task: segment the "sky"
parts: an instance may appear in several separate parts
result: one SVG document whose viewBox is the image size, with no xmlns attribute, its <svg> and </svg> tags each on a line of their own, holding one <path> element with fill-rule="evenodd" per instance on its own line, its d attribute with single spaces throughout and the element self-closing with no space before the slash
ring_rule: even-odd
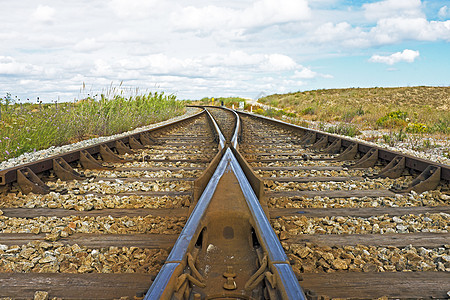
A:
<svg viewBox="0 0 450 300">
<path fill-rule="evenodd" d="M 111 94 L 122 89 L 127 93 L 163 92 L 176 95 L 178 99 L 199 99 L 205 97 L 224 97 L 235 96 L 255 99 L 263 95 L 329 88 L 415 86 L 419 85 L 450 86 L 450 0 L 384 0 L 380 1 L 336 0 L 230 0 L 226 1 L 212 0 L 132 0 L 22 1 L 0 0 L 0 98 L 9 93 L 21 101 L 36 102 L 37 97 L 44 101 L 71 101 L 102 93 Z"/>
</svg>

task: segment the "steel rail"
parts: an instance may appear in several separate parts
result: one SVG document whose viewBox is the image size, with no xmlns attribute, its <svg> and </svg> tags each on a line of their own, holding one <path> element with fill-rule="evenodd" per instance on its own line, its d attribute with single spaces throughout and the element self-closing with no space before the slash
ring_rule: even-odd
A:
<svg viewBox="0 0 450 300">
<path fill-rule="evenodd" d="M 274 119 L 249 113 L 247 112 L 237 111 L 238 114 L 245 115 L 255 119 L 263 120 L 267 122 L 281 126 L 290 130 L 299 131 L 304 133 L 311 132 L 318 134 L 316 140 L 318 140 L 322 137 L 327 136 L 330 143 L 336 140 L 340 139 L 344 148 L 357 143 L 358 151 L 362 154 L 366 154 L 372 149 L 378 149 L 378 158 L 389 162 L 398 156 L 405 157 L 405 166 L 410 169 L 418 173 L 422 172 L 430 166 L 441 167 L 441 174 L 440 178 L 445 181 L 450 182 L 450 166 L 424 159 L 416 157 L 396 151 L 386 149 L 381 147 L 339 136 L 321 131 L 300 126 Z"/>
<path fill-rule="evenodd" d="M 239 147 L 238 140 L 239 142 L 239 133 L 241 129 L 240 119 L 237 113 L 233 110 L 226 108 L 228 110 L 232 112 L 235 116 L 236 123 L 235 128 L 231 141 L 231 144 L 237 151 Z"/>
<path fill-rule="evenodd" d="M 205 190 L 202 194 L 193 211 L 189 217 L 165 263 L 161 270 L 158 274 L 147 293 L 144 299 L 146 300 L 163 299 L 170 299 L 177 278 L 182 272 L 187 263 L 186 261 L 188 252 L 193 248 L 200 234 L 202 228 L 201 223 L 208 205 L 212 198 L 217 186 L 217 184 L 224 172 L 228 163 L 224 156 L 215 171 Z"/>
<path fill-rule="evenodd" d="M 155 127 L 151 129 L 139 131 L 125 136 L 103 142 L 96 143 L 92 145 L 52 156 L 32 162 L 0 170 L 0 187 L 15 182 L 17 179 L 17 170 L 22 169 L 27 167 L 36 174 L 51 170 L 53 169 L 53 159 L 63 158 L 68 164 L 79 160 L 81 151 L 86 151 L 92 155 L 97 155 L 100 151 L 100 146 L 105 145 L 114 150 L 116 141 L 120 141 L 124 143 L 128 143 L 131 137 L 138 139 L 141 133 L 149 133 L 173 126 L 176 126 L 182 123 L 199 117 L 206 112 L 202 111 L 195 114 L 173 122 Z"/>
<path fill-rule="evenodd" d="M 296 299 L 300 300 L 306 298 L 290 265 L 287 257 L 279 240 L 271 226 L 269 221 L 261 206 L 259 201 L 254 192 L 241 167 L 230 149 L 227 149 L 227 153 L 231 156 L 230 163 L 240 185 L 255 222 L 256 233 L 264 250 L 268 255 L 269 265 L 271 265 L 271 270 L 276 274 L 278 279 L 277 284 L 278 291 L 282 299 Z"/>
<path fill-rule="evenodd" d="M 214 193 L 221 176 L 222 176 L 226 166 L 226 162 L 221 158 L 212 176 L 209 180 L 206 187 L 203 191 L 188 219 L 163 266 L 147 292 L 144 299 L 148 300 L 159 299 L 169 299 L 176 283 L 176 279 L 182 272 L 187 263 L 187 254 L 193 247 L 200 233 L 201 223 L 209 203 Z M 218 144 L 222 150 L 225 146 L 226 141 L 217 123 L 208 110 L 203 107 L 203 112 L 206 113 L 215 133 L 219 137 Z"/>
<path fill-rule="evenodd" d="M 177 280 L 187 266 L 187 257 L 189 252 L 193 250 L 198 239 L 205 226 L 203 222 L 206 212 L 220 180 L 230 167 L 237 179 L 253 219 L 252 223 L 255 229 L 255 233 L 265 253 L 268 257 L 268 264 L 271 271 L 275 276 L 277 284 L 276 289 L 279 299 L 306 299 L 304 294 L 292 269 L 289 264 L 288 259 L 276 235 L 271 226 L 266 214 L 263 209 L 239 162 L 232 151 L 237 151 L 234 145 L 238 146 L 238 135 L 240 127 L 239 115 L 233 112 L 236 118 L 236 127 L 232 139 L 232 145 L 226 149 L 214 173 L 189 217 L 187 222 L 176 242 L 164 265 L 148 291 L 144 299 L 171 299 L 173 293 L 174 293 Z M 220 131 L 219 126 L 214 126 L 216 130 Z"/>
<path fill-rule="evenodd" d="M 207 109 L 204 109 L 209 117 L 209 119 L 212 123 L 217 134 L 219 139 L 218 143 L 219 145 L 219 150 L 221 150 L 225 147 L 226 141 L 226 139 L 220 129 L 216 121 L 211 114 Z"/>
</svg>

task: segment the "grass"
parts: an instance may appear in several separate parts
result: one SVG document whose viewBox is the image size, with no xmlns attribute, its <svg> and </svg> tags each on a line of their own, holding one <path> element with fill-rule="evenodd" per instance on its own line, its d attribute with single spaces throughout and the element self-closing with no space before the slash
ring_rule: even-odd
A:
<svg viewBox="0 0 450 300">
<path fill-rule="evenodd" d="M 260 103 L 277 107 L 307 120 L 329 122 L 338 121 L 357 124 L 363 128 L 375 128 L 404 129 L 408 128 L 408 132 L 421 132 L 425 130 L 429 133 L 450 134 L 450 87 L 429 87 L 422 86 L 418 87 L 380 88 L 360 88 L 317 90 L 278 95 L 272 95 L 259 99 Z"/>
<path fill-rule="evenodd" d="M 217 98 L 213 97 L 206 97 L 199 100 L 191 101 L 187 101 L 187 103 L 195 105 L 220 105 L 223 101 L 223 105 L 229 108 L 231 108 L 234 104 L 234 108 L 237 109 L 239 108 L 239 103 L 243 101 L 245 106 L 247 101 L 243 98 L 235 97 L 221 97 Z"/>
<path fill-rule="evenodd" d="M 337 125 L 328 127 L 325 131 L 326 131 L 333 134 L 345 135 L 347 136 L 354 137 L 362 133 L 357 129 L 357 127 L 351 124 L 339 124 Z"/>
<path fill-rule="evenodd" d="M 9 94 L 2 99 L 0 106 L 1 111 L 0 132 L 0 161 L 19 156 L 24 153 L 43 149 L 53 146 L 58 146 L 90 138 L 115 134 L 131 130 L 135 128 L 162 121 L 184 113 L 184 105 L 173 96 L 162 93 L 147 93 L 149 94 L 126 97 L 119 95 L 111 96 L 107 98 L 104 94 L 99 101 L 89 97 L 74 103 L 45 104 L 13 103 Z"/>
</svg>

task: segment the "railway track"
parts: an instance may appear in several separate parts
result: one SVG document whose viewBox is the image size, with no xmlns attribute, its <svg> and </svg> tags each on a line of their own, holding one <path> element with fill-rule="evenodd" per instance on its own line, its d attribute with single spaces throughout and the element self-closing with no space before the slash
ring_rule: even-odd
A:
<svg viewBox="0 0 450 300">
<path fill-rule="evenodd" d="M 276 121 L 213 107 L 209 107 L 196 115 L 170 125 L 22 166 L 0 171 L 0 182 L 4 189 L 0 202 L 0 296 L 20 299 L 33 297 L 38 290 L 50 297 L 108 299 L 125 297 L 152 299 L 319 299 L 343 298 L 368 299 L 381 297 L 398 298 L 445 298 L 450 289 L 449 194 L 450 167 Z"/>
</svg>

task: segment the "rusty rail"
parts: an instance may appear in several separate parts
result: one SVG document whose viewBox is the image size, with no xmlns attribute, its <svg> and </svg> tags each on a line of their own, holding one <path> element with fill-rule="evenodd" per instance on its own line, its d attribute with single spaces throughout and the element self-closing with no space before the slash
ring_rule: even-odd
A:
<svg viewBox="0 0 450 300">
<path fill-rule="evenodd" d="M 53 168 L 53 160 L 61 158 L 68 163 L 71 163 L 80 160 L 81 153 L 85 151 L 91 155 L 95 155 L 99 154 L 102 145 L 106 146 L 111 149 L 116 149 L 117 142 L 128 143 L 132 140 L 140 140 L 141 134 L 146 133 L 151 133 L 151 132 L 180 125 L 180 124 L 196 118 L 203 114 L 207 114 L 204 110 L 194 115 L 184 118 L 180 120 L 156 127 L 149 130 L 146 130 L 128 135 L 129 136 L 122 137 L 105 142 L 101 142 L 93 145 L 53 156 L 36 161 L 13 167 L 2 170 L 0 170 L 0 187 L 17 181 L 17 170 L 25 168 L 29 168 L 33 173 L 37 174 L 54 169 Z"/>
<path fill-rule="evenodd" d="M 220 159 L 219 163 L 212 163 L 199 181 L 204 185 L 205 178 L 210 178 L 169 256 L 160 272 L 146 294 L 145 299 L 171 299 L 184 295 L 194 295 L 195 299 L 211 295 L 219 297 L 231 297 L 235 299 L 249 299 L 260 298 L 264 294 L 263 287 L 268 290 L 271 299 L 305 299 L 304 294 L 292 269 L 280 243 L 268 220 L 267 207 L 264 203 L 264 192 L 261 180 L 256 176 L 240 154 L 234 145 L 238 146 L 238 134 L 240 130 L 239 116 L 234 112 L 236 118 L 234 134 L 231 140 L 231 146 L 221 150 L 214 160 Z M 244 234 L 243 241 L 237 242 L 245 248 L 246 240 L 253 239 L 254 249 L 258 254 L 259 265 L 254 265 L 249 259 L 245 266 L 240 266 L 241 270 L 257 269 L 254 274 L 235 274 L 231 265 L 223 275 L 227 279 L 223 287 L 211 287 L 212 278 L 207 280 L 197 271 L 193 261 L 202 261 L 201 253 L 211 246 L 209 242 L 212 238 L 218 245 L 222 242 L 226 244 L 235 242 L 240 234 Z M 247 207 L 248 212 L 233 212 L 232 206 Z M 241 192 L 236 193 L 235 188 L 229 186 L 238 183 Z M 216 164 L 217 166 L 212 176 L 207 175 Z M 213 238 L 208 236 L 208 231 L 216 233 Z M 223 194 L 230 194 L 231 199 L 224 199 Z M 216 216 L 213 223 L 208 215 Z M 254 233 L 254 237 L 244 237 L 251 234 L 250 229 Z M 245 287 L 241 284 L 244 279 Z M 218 126 L 213 126 L 218 130 Z M 231 202 L 225 204 L 227 200 Z"/>
<path fill-rule="evenodd" d="M 278 120 L 252 114 L 245 112 L 238 111 L 237 113 L 241 115 L 245 115 L 255 119 L 263 120 L 270 123 L 283 127 L 289 130 L 302 133 L 305 137 L 308 133 L 312 133 L 315 137 L 312 142 L 313 143 L 324 137 L 327 137 L 328 141 L 327 145 L 331 145 L 335 142 L 340 141 L 342 148 L 347 149 L 354 146 L 362 158 L 367 153 L 373 149 L 378 151 L 378 159 L 388 163 L 397 157 L 405 157 L 405 167 L 415 173 L 423 173 L 430 165 L 436 168 L 440 168 L 440 180 L 447 182 L 450 182 L 450 166 L 423 159 L 399 152 L 385 149 L 381 147 L 362 142 L 349 139 L 344 137 L 340 137 L 324 132 L 288 123 Z"/>
</svg>

